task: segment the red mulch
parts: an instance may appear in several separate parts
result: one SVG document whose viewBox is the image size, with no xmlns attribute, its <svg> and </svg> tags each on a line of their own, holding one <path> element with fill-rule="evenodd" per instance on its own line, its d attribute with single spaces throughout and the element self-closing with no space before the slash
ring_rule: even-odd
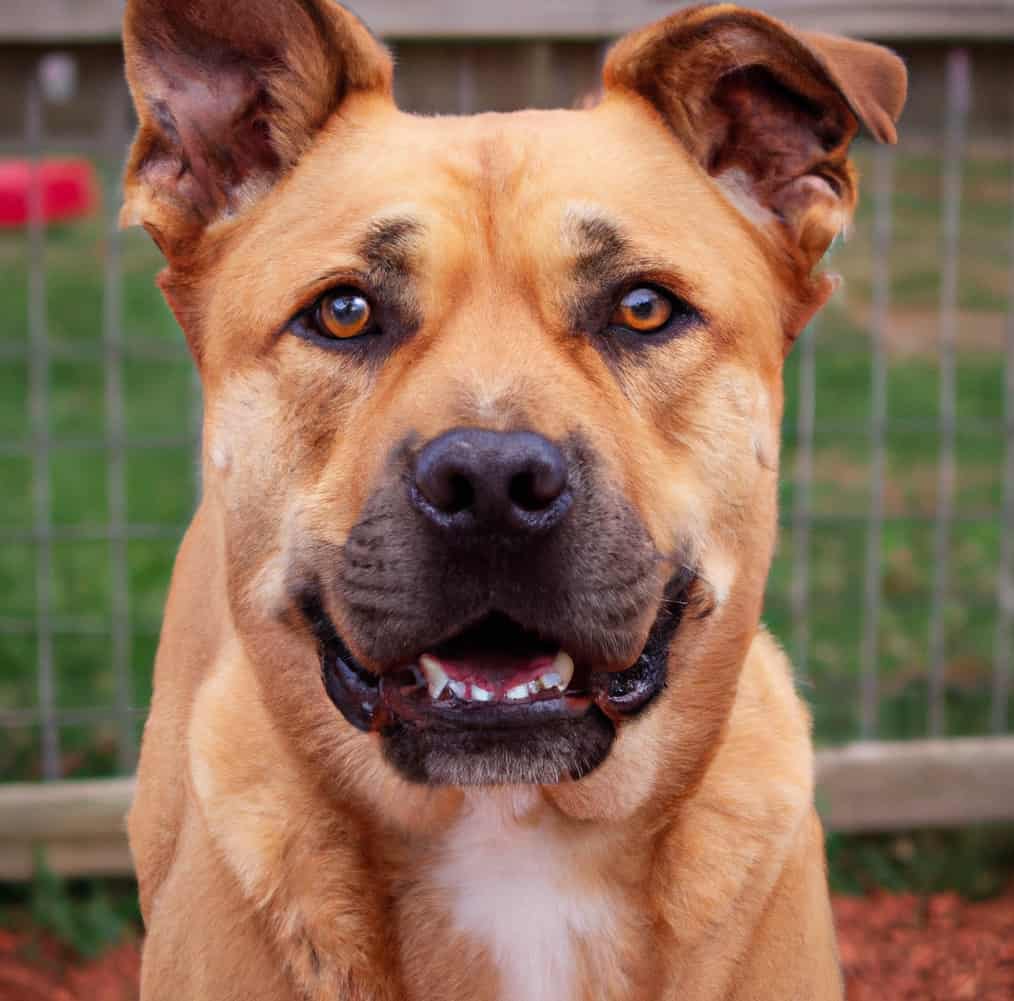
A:
<svg viewBox="0 0 1014 1001">
<path fill-rule="evenodd" d="M 848 981 L 848 1001 L 1012 1001 L 1014 997 L 1014 885 L 1004 896 L 984 902 L 967 903 L 955 894 L 939 894 L 925 899 L 911 895 L 876 894 L 865 898 L 835 898 L 834 907 L 839 933 L 841 957 Z"/>
<path fill-rule="evenodd" d="M 0 929 L 0 1001 L 136 1001 L 139 991 L 139 950 L 137 941 L 126 941 L 94 961 L 76 961 L 69 952 L 50 941 L 26 934 L 17 935 Z"/>
<path fill-rule="evenodd" d="M 968 904 L 952 893 L 923 898 L 910 895 L 877 894 L 864 898 L 835 897 L 834 908 L 839 930 L 841 956 L 848 981 L 848 1001 L 1014 1001 L 1014 885 L 1005 896 L 989 901 Z M 74 962 L 68 952 L 55 945 L 0 930 L 0 1001 L 137 1001 L 139 955 L 137 942 L 126 942 L 94 962 Z"/>
</svg>

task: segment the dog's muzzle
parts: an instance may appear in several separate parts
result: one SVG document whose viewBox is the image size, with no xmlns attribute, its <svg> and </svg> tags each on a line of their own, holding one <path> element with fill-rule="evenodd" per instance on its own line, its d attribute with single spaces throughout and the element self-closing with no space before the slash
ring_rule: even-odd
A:
<svg viewBox="0 0 1014 1001">
<path fill-rule="evenodd" d="M 664 586 L 663 563 L 640 521 L 619 496 L 596 483 L 593 461 L 577 442 L 562 448 L 533 433 L 457 429 L 441 436 L 394 465 L 403 472 L 377 492 L 354 527 L 338 560 L 341 571 L 333 589 L 311 588 L 299 600 L 318 637 L 324 686 L 331 700 L 353 727 L 380 734 L 387 758 L 406 778 L 439 784 L 550 783 L 582 777 L 606 759 L 620 724 L 644 712 L 665 687 L 671 642 L 695 593 L 696 574 L 681 561 Z M 649 607 L 657 612 L 645 644 L 643 630 Z M 342 620 L 341 633 L 329 611 L 333 599 Z M 352 646 L 368 655 L 369 669 L 352 654 Z"/>
<path fill-rule="evenodd" d="M 598 671 L 589 663 L 577 662 L 551 640 L 542 640 L 495 612 L 397 670 L 376 675 L 357 662 L 324 612 L 312 612 L 319 641 L 322 677 L 328 696 L 352 726 L 382 735 L 389 760 L 409 779 L 440 784 L 550 783 L 584 776 L 606 758 L 619 724 L 644 712 L 665 688 L 670 644 L 692 600 L 696 576 L 685 570 L 672 579 L 645 647 L 633 665 L 622 671 Z"/>
</svg>

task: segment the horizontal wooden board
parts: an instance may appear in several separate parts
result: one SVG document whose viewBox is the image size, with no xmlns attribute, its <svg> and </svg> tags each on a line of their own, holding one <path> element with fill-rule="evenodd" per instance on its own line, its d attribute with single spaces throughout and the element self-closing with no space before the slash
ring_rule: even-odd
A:
<svg viewBox="0 0 1014 1001">
<path fill-rule="evenodd" d="M 829 829 L 842 832 L 875 832 L 930 827 L 953 827 L 994 822 L 1014 822 L 1014 737 L 889 743 L 873 742 L 818 752 L 818 805 Z M 123 822 L 133 793 L 133 780 L 0 785 L 0 880 L 24 880 L 31 876 L 36 847 L 43 847 L 50 867 L 59 874 L 79 876 L 130 874 L 131 868 Z"/>
<path fill-rule="evenodd" d="M 358 0 L 351 5 L 378 34 L 397 39 L 462 38 L 608 38 L 665 15 L 681 5 L 665 0 L 516 0 L 510 3 L 470 0 Z M 995 40 L 1014 37 L 1014 4 L 1007 0 L 853 0 L 770 0 L 755 5 L 800 26 L 876 38 L 975 38 Z M 118 36 L 123 0 L 4 0 L 0 6 L 0 41 L 62 42 L 112 39 Z"/>
<path fill-rule="evenodd" d="M 1014 822 L 1014 737 L 934 740 L 890 743 L 871 742 L 854 744 L 849 747 L 818 752 L 818 804 L 829 828 L 841 832 L 884 831 L 930 827 L 954 827 L 995 822 Z"/>
<path fill-rule="evenodd" d="M 47 784 L 0 784 L 0 879 L 23 880 L 32 876 L 37 848 L 43 850 L 49 867 L 61 875 L 85 876 L 130 875 L 132 868 L 126 837 L 125 817 L 133 795 L 133 779 L 90 781 L 71 781 Z"/>
</svg>

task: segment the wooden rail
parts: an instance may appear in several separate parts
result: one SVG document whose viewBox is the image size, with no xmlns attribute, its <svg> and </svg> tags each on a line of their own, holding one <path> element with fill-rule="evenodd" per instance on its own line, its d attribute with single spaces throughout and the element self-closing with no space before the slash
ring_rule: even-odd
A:
<svg viewBox="0 0 1014 1001">
<path fill-rule="evenodd" d="M 886 743 L 868 742 L 818 752 L 818 803 L 829 830 L 843 832 L 875 832 L 930 827 L 954 827 L 993 822 L 1014 822 L 1014 737 Z M 131 869 L 123 822 L 133 793 L 133 780 L 120 780 L 0 785 L 0 880 L 24 880 L 31 876 L 36 848 L 44 848 L 48 865 L 57 873 L 76 876 L 130 875 Z"/>
<path fill-rule="evenodd" d="M 1014 737 L 925 740 L 906 742 L 861 742 L 846 747 L 817 752 L 818 805 L 829 829 L 842 832 L 872 832 L 934 827 L 957 827 L 997 822 L 1014 822 Z"/>
<path fill-rule="evenodd" d="M 355 0 L 351 5 L 376 32 L 391 39 L 516 38 L 605 39 L 646 23 L 682 6 L 675 0 L 514 0 L 510 3 L 475 0 Z M 759 0 L 754 5 L 799 26 L 884 39 L 936 38 L 997 40 L 1014 37 L 1014 6 L 1007 0 L 821 0 Z M 39 42 L 109 41 L 118 38 L 123 0 L 2 0 L 0 7 L 0 41 Z"/>
<path fill-rule="evenodd" d="M 106 780 L 0 785 L 0 880 L 20 880 L 29 878 L 33 872 L 36 849 L 43 848 L 48 866 L 59 874 L 73 876 L 130 875 L 132 867 L 126 839 L 124 819 L 132 797 L 134 784 L 132 779 Z"/>
</svg>

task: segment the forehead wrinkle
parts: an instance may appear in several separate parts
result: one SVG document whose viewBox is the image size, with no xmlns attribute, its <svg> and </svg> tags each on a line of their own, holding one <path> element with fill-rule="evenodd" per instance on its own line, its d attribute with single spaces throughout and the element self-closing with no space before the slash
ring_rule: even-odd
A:
<svg viewBox="0 0 1014 1001">
<path fill-rule="evenodd" d="M 505 251 L 510 253 L 511 241 L 509 234 L 504 228 L 504 220 L 513 218 L 517 200 L 525 179 L 533 173 L 529 163 L 531 151 L 527 142 L 519 141 L 519 137 L 509 138 L 498 125 L 495 130 L 482 136 L 478 141 L 475 151 L 476 174 L 474 183 L 475 203 L 480 230 L 490 261 L 501 260 Z"/>
</svg>

